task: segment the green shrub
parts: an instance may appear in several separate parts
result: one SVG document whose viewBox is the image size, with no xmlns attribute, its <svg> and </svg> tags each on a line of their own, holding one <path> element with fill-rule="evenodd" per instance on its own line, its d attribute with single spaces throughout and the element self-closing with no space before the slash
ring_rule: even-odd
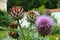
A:
<svg viewBox="0 0 60 40">
<path fill-rule="evenodd" d="M 46 6 L 42 5 L 38 8 L 33 8 L 33 10 L 35 10 L 39 12 L 41 16 L 42 15 L 44 14 L 45 7 Z"/>
<path fill-rule="evenodd" d="M 10 17 L 9 17 L 7 12 L 0 10 L 0 26 L 8 26 L 10 22 Z"/>
<path fill-rule="evenodd" d="M 9 7 L 10 8 L 14 6 L 22 6 L 26 12 L 27 11 L 30 10 L 34 8 L 38 8 L 42 5 L 46 6 L 44 7 L 50 9 L 59 7 L 60 3 L 59 2 L 60 0 L 8 0 L 7 7 L 9 11 Z"/>
<path fill-rule="evenodd" d="M 30 10 L 34 8 L 38 8 L 41 4 L 40 5 L 40 0 L 36 1 L 38 0 L 8 0 L 8 4 L 7 5 L 9 11 L 9 7 L 10 8 L 14 6 L 22 6 L 26 12 L 27 11 Z"/>
</svg>

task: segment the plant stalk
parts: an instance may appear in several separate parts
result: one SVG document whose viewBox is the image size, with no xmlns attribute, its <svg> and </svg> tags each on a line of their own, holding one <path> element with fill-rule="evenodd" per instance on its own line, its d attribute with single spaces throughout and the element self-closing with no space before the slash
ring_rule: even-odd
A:
<svg viewBox="0 0 60 40">
<path fill-rule="evenodd" d="M 25 40 L 25 38 L 21 25 L 19 22 L 19 20 L 17 20 L 18 24 L 19 28 L 20 27 L 22 38 L 23 36 L 23 40 Z"/>
<path fill-rule="evenodd" d="M 29 28 L 31 28 L 32 24 L 31 22 L 28 28 L 27 40 L 29 40 Z"/>
</svg>

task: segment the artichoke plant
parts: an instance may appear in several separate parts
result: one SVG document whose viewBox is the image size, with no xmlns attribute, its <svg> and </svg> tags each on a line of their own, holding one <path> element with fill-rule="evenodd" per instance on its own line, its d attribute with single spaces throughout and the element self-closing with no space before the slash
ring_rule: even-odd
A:
<svg viewBox="0 0 60 40">
<path fill-rule="evenodd" d="M 45 36 L 51 33 L 52 31 L 53 19 L 48 16 L 41 16 L 36 20 L 35 24 L 36 23 L 37 30 L 40 35 L 41 33 L 41 36 Z"/>
<path fill-rule="evenodd" d="M 19 36 L 18 32 L 14 32 L 10 31 L 8 33 L 10 37 L 15 38 L 15 39 L 19 37 Z M 18 26 L 17 22 L 12 22 L 9 27 L 10 28 L 14 30 L 15 30 L 19 27 Z"/>
<path fill-rule="evenodd" d="M 51 16 L 51 12 L 50 9 L 45 9 L 45 10 L 44 14 L 50 16 Z"/>
<path fill-rule="evenodd" d="M 49 35 L 52 31 L 53 22 L 55 21 L 50 16 L 47 16 L 47 15 L 43 15 L 42 16 L 39 14 L 40 13 L 34 10 L 27 12 L 27 16 L 26 17 L 27 17 L 27 21 L 30 22 L 30 23 L 27 28 L 25 28 L 26 26 L 22 27 L 21 23 L 22 24 L 22 21 L 21 20 L 25 14 L 23 13 L 23 8 L 22 7 L 18 7 L 18 6 L 12 7 L 12 9 L 10 9 L 12 11 L 10 12 L 11 18 L 13 18 L 11 19 L 12 20 L 10 25 L 9 25 L 9 28 L 1 28 L 5 30 L 10 30 L 8 31 L 8 35 L 14 39 L 17 39 L 17 40 L 49 40 L 45 38 L 39 37 L 38 33 L 42 36 L 45 37 L 46 35 Z M 2 18 L 0 18 L 1 19 L 0 24 L 2 24 L 1 21 L 3 20 L 3 21 L 6 20 L 7 18 L 6 19 L 2 17 Z M 6 15 L 5 14 L 0 14 L 0 16 Z M 38 32 L 36 32 L 35 28 L 37 28 L 37 30 Z M 20 30 L 17 30 L 18 26 Z M 7 16 L 5 16 L 6 18 Z M 13 21 L 12 19 L 14 19 Z M 33 23 L 35 23 L 33 24 Z M 35 26 L 37 26 L 35 27 Z M 2 19 L 3 18 L 3 19 Z M 3 22 L 4 23 L 4 22 Z M 7 24 L 8 25 L 8 24 Z M 34 26 L 34 27 L 33 26 Z M 10 28 L 10 29 L 9 29 Z"/>
<path fill-rule="evenodd" d="M 10 36 L 17 39 L 18 40 L 19 37 L 21 36 L 23 38 L 22 40 L 25 40 L 24 33 L 23 33 L 23 30 L 22 30 L 21 23 L 19 23 L 19 20 L 23 19 L 24 16 L 23 9 L 22 7 L 19 7 L 19 6 L 14 6 L 14 7 L 12 7 L 12 9 L 10 9 L 10 12 L 9 12 L 12 19 L 15 21 L 17 21 L 17 24 L 16 24 L 14 22 L 10 25 L 10 28 L 14 30 L 17 30 L 18 27 L 19 25 L 20 31 L 19 31 L 21 35 L 19 36 L 18 32 L 13 32 L 11 31 L 9 33 Z M 18 24 L 18 25 L 17 25 Z"/>
<path fill-rule="evenodd" d="M 27 21 L 30 22 L 34 23 L 35 21 L 40 15 L 38 11 L 32 10 L 31 12 L 30 10 L 27 14 Z"/>
<path fill-rule="evenodd" d="M 15 6 L 10 9 L 10 14 L 13 19 L 17 20 L 18 19 L 22 19 L 24 14 L 23 12 L 23 8 L 18 6 Z"/>
</svg>

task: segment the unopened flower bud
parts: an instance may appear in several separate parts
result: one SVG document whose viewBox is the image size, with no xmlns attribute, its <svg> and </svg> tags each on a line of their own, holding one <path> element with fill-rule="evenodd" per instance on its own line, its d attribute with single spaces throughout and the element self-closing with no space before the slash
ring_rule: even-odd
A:
<svg viewBox="0 0 60 40">
<path fill-rule="evenodd" d="M 27 14 L 27 21 L 30 22 L 34 23 L 35 21 L 40 15 L 37 11 L 32 10 L 33 11 L 29 11 Z"/>
<path fill-rule="evenodd" d="M 23 13 L 23 8 L 22 7 L 14 6 L 16 7 L 11 7 L 13 8 L 9 11 L 11 11 L 10 14 L 13 19 L 17 20 L 18 19 L 22 19 L 24 14 Z"/>
</svg>

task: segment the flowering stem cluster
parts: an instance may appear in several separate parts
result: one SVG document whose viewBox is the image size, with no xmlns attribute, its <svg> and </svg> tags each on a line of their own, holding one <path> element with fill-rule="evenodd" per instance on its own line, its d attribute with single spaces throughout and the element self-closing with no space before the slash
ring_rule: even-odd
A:
<svg viewBox="0 0 60 40">
<path fill-rule="evenodd" d="M 19 22 L 19 20 L 17 20 L 19 28 L 20 28 L 21 33 L 23 40 L 25 40 L 25 38 L 21 25 Z"/>
<path fill-rule="evenodd" d="M 48 16 L 44 15 L 42 17 L 39 13 L 39 12 L 33 10 L 28 12 L 29 13 L 25 15 L 27 15 L 26 18 L 27 22 L 31 23 L 30 24 L 27 28 L 24 28 L 25 26 L 22 28 L 21 23 L 20 24 L 19 20 L 23 19 L 24 15 L 24 12 L 22 7 L 15 6 L 15 8 L 14 6 L 11 10 L 11 13 L 10 14 L 12 19 L 18 22 L 17 23 L 17 24 L 13 22 L 9 27 L 14 30 L 17 30 L 18 26 L 20 30 L 18 31 L 20 32 L 11 32 L 11 31 L 8 33 L 10 37 L 14 38 L 18 40 L 38 40 L 38 37 L 37 34 L 36 30 L 34 29 L 36 28 L 39 34 L 39 35 L 44 36 L 44 37 L 52 32 L 53 19 Z M 34 25 L 32 24 L 36 24 L 34 26 L 36 25 L 36 27 L 31 27 Z M 47 39 L 41 38 L 43 39 L 39 39 L 39 40 L 45 40 Z"/>
</svg>

